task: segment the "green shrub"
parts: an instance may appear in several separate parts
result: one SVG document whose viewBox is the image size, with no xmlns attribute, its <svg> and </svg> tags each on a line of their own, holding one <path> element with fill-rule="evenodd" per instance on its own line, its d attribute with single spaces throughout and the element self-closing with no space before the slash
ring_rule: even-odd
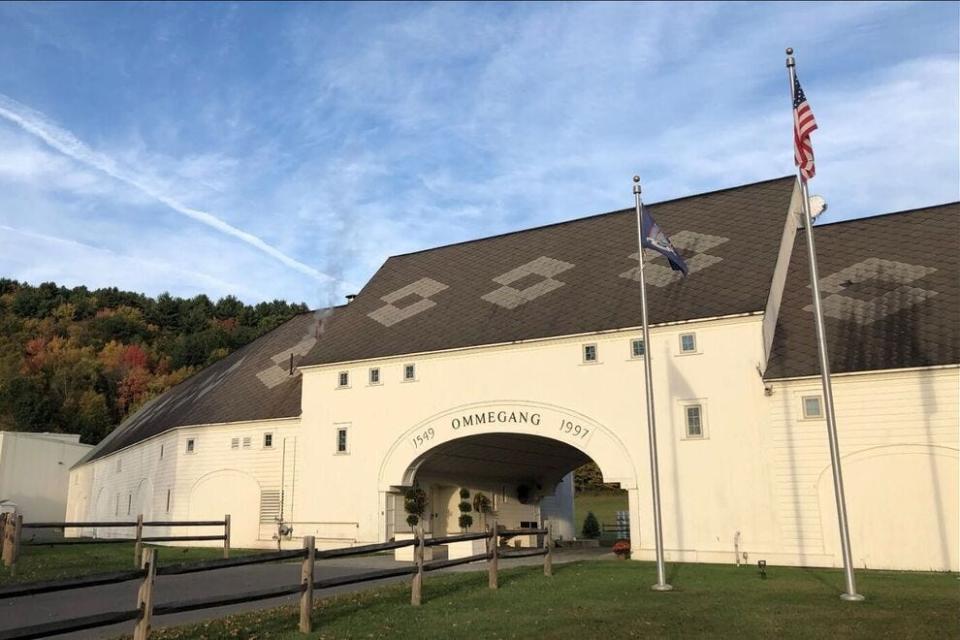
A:
<svg viewBox="0 0 960 640">
<path fill-rule="evenodd" d="M 472 516 L 467 513 L 462 513 L 459 517 L 458 521 L 460 528 L 464 530 L 468 529 L 472 526 L 473 522 Z"/>
</svg>

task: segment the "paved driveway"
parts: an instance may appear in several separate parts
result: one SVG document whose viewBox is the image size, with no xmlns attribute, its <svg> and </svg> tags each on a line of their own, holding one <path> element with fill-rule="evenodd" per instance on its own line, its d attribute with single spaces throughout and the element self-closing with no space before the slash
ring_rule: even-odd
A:
<svg viewBox="0 0 960 640">
<path fill-rule="evenodd" d="M 4 600 L 0 600 L 0 630 L 111 611 L 135 608 L 139 581 L 122 583 Z M 155 605 L 179 600 L 235 594 L 239 592 L 293 585 L 299 582 L 300 562 L 256 565 L 184 575 L 158 576 L 155 585 Z M 157 617 L 152 621 L 155 629 L 218 618 L 237 612 L 269 608 L 298 601 L 299 596 L 295 594 L 272 599 Z M 321 579 L 408 565 L 393 560 L 392 556 L 380 555 L 319 561 L 315 567 L 315 578 Z M 111 638 L 132 633 L 133 623 L 129 622 L 71 634 L 70 638 L 85 639 Z M 554 562 L 559 563 L 613 556 L 606 549 L 559 551 L 554 554 Z M 326 597 L 334 594 L 361 590 L 385 583 L 409 580 L 409 576 L 334 588 L 316 592 L 316 597 Z M 506 569 L 514 566 L 542 564 L 542 557 L 501 560 L 501 568 Z M 454 567 L 442 571 L 481 571 L 486 569 L 485 562 Z"/>
</svg>

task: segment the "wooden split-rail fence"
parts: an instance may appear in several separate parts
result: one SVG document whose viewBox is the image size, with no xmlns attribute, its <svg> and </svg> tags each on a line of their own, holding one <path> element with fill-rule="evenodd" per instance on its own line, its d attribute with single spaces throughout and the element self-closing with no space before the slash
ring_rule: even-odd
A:
<svg viewBox="0 0 960 640">
<path fill-rule="evenodd" d="M 498 589 L 499 560 L 543 555 L 543 575 L 552 576 L 553 539 L 549 529 L 499 529 L 494 521 L 487 531 L 431 538 L 426 538 L 420 528 L 412 539 L 325 550 L 316 550 L 314 536 L 304 536 L 302 549 L 265 553 L 242 557 L 159 566 L 157 548 L 142 549 L 140 568 L 134 570 L 97 574 L 62 580 L 31 583 L 0 588 L 0 600 L 80 588 L 140 580 L 136 608 L 38 624 L 0 631 L 0 640 L 26 640 L 131 621 L 135 622 L 133 640 L 148 640 L 153 617 L 299 594 L 299 630 L 305 633 L 312 632 L 312 610 L 314 591 L 396 577 L 411 576 L 411 605 L 421 605 L 425 572 L 486 560 L 489 589 Z M 302 560 L 301 577 L 298 584 L 233 594 L 154 604 L 155 577 L 165 575 L 179 575 L 296 559 Z M 364 555 L 414 546 L 414 563 L 409 565 L 317 580 L 314 575 L 316 561 Z M 424 562 L 426 547 L 474 540 L 486 540 L 485 552 L 460 558 Z M 538 547 L 502 550 L 498 545 L 499 537 L 536 536 Z"/>
<path fill-rule="evenodd" d="M 223 520 L 197 521 L 145 521 L 142 515 L 138 515 L 135 522 L 46 522 L 24 523 L 22 514 L 5 513 L 0 515 L 0 531 L 3 537 L 2 552 L 2 560 L 12 576 L 16 575 L 17 563 L 23 547 L 43 547 L 91 544 L 134 543 L 133 566 L 140 567 L 144 543 L 210 541 L 221 541 L 223 546 L 223 557 L 229 559 L 230 549 L 230 514 L 225 515 Z M 62 534 L 67 529 L 88 529 L 91 528 L 134 528 L 136 537 L 128 538 L 71 538 L 45 539 L 32 536 L 24 540 L 24 530 L 60 530 Z M 222 527 L 222 533 L 216 535 L 144 536 L 145 527 Z"/>
</svg>

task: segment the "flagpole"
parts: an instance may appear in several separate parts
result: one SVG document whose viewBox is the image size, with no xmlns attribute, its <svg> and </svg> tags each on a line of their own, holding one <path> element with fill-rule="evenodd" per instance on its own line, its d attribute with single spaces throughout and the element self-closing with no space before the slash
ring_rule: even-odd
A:
<svg viewBox="0 0 960 640">
<path fill-rule="evenodd" d="M 829 448 L 846 586 L 846 591 L 839 597 L 848 601 L 862 601 L 865 597 L 857 592 L 856 583 L 853 566 L 838 441 L 828 353 L 826 341 L 812 221 L 808 184 L 802 173 L 798 170 L 802 194 L 802 210 L 808 256 L 810 282 L 812 291 L 817 341 L 828 436 Z M 795 83 L 795 61 L 792 48 L 786 48 L 786 66 L 788 70 L 791 95 L 793 100 Z"/>
<path fill-rule="evenodd" d="M 657 446 L 651 360 L 652 350 L 649 336 L 648 313 L 644 274 L 643 219 L 640 180 L 639 176 L 633 176 L 633 192 L 635 196 L 636 217 L 638 238 L 641 303 L 644 349 L 644 359 L 646 406 L 648 429 L 651 481 L 653 501 L 653 516 L 655 540 L 657 583 L 650 588 L 656 591 L 672 591 L 672 586 L 666 582 L 664 560 Z"/>
</svg>

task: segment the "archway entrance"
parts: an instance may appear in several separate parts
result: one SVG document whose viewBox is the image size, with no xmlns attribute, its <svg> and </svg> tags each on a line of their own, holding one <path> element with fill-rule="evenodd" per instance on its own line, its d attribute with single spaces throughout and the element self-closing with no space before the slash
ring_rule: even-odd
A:
<svg viewBox="0 0 960 640">
<path fill-rule="evenodd" d="M 474 403 L 446 409 L 405 430 L 390 446 L 381 462 L 379 480 L 385 539 L 411 534 L 403 507 L 403 491 L 417 484 L 426 491 L 429 502 L 427 528 L 438 533 L 458 531 L 460 488 L 483 493 L 492 501 L 498 522 L 518 529 L 526 523 L 533 528 L 549 519 L 555 535 L 568 539 L 575 537 L 577 528 L 573 520 L 573 470 L 587 462 L 595 462 L 606 483 L 617 483 L 630 494 L 631 533 L 638 541 L 637 510 L 639 506 L 637 472 L 629 450 L 618 434 L 589 416 L 561 406 L 521 400 L 503 400 Z M 478 517 L 472 526 L 479 531 L 485 518 Z"/>
<path fill-rule="evenodd" d="M 578 536 L 579 528 L 575 520 L 573 471 L 592 460 L 587 454 L 565 442 L 541 436 L 513 433 L 487 433 L 458 438 L 436 446 L 413 463 L 412 484 L 424 490 L 428 503 L 424 521 L 425 531 L 434 538 L 466 531 L 483 531 L 494 517 L 497 523 L 511 529 L 550 526 L 555 536 L 566 541 Z M 389 492 L 387 499 L 387 538 L 408 536 L 410 531 L 403 508 L 403 491 Z M 461 527 L 461 501 L 474 507 L 467 513 L 473 521 L 469 527 Z M 480 494 L 489 501 L 491 513 L 478 512 L 475 502 Z M 449 556 L 469 555 L 475 551 L 470 544 L 463 549 L 448 549 Z M 513 542 L 520 546 L 533 545 L 537 542 L 532 535 L 528 540 L 520 537 Z"/>
</svg>

